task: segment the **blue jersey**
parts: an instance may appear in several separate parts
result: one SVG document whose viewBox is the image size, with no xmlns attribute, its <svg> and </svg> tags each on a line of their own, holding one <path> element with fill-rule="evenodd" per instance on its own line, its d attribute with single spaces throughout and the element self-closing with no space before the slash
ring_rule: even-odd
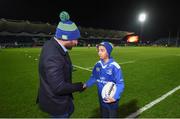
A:
<svg viewBox="0 0 180 119">
<path fill-rule="evenodd" d="M 93 69 L 92 74 L 90 78 L 86 83 L 86 86 L 89 87 L 93 85 L 94 84 L 96 84 L 98 88 L 98 94 L 101 106 L 102 106 L 109 109 L 116 109 L 118 108 L 118 104 L 122 91 L 123 93 L 124 87 L 124 82 L 121 69 L 119 65 L 119 64 L 116 63 L 113 58 L 110 58 L 108 62 L 105 64 L 102 59 L 96 63 Z M 101 98 L 101 93 L 103 88 L 107 82 L 114 82 L 116 84 L 117 88 L 116 92 L 113 98 L 117 101 L 115 102 L 110 104 L 106 103 L 104 103 L 102 97 Z"/>
</svg>

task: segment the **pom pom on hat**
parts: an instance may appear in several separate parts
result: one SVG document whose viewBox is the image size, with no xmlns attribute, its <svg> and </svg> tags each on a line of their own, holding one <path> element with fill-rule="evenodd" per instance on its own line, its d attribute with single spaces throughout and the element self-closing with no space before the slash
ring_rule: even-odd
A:
<svg viewBox="0 0 180 119">
<path fill-rule="evenodd" d="M 69 20 L 70 18 L 69 14 L 65 11 L 62 11 L 59 15 L 61 21 L 64 22 Z"/>
<path fill-rule="evenodd" d="M 78 40 L 76 39 L 80 38 L 80 30 L 79 32 L 78 28 L 75 23 L 70 20 L 70 14 L 69 16 L 68 12 L 64 11 L 62 11 L 59 15 L 61 21 L 59 23 L 56 29 L 55 37 L 59 39 L 66 40 Z"/>
</svg>

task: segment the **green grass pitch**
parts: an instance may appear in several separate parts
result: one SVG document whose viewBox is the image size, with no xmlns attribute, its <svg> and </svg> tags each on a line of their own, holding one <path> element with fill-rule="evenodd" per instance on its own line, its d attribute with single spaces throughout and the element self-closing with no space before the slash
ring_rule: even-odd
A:
<svg viewBox="0 0 180 119">
<path fill-rule="evenodd" d="M 125 90 L 120 101 L 118 113 L 120 117 L 126 117 L 152 101 L 160 97 L 169 91 L 180 85 L 180 48 L 147 47 L 115 47 L 112 53 L 113 58 L 119 63 L 122 69 L 125 82 Z M 7 117 L 5 118 L 14 117 L 21 117 L 32 118 L 37 117 L 41 118 L 48 117 L 48 114 L 41 112 L 35 102 L 36 98 L 39 80 L 38 77 L 38 60 L 41 48 L 16 48 L 12 49 L 1 49 L 0 54 L 0 117 Z M 75 111 L 71 117 L 77 118 L 86 117 L 99 117 L 99 107 L 97 93 L 97 89 L 95 85 L 81 93 L 74 93 Z M 144 118 L 180 118 L 180 89 L 174 93 L 151 108 L 142 113 L 137 117 Z M 75 65 L 91 69 L 94 65 L 99 59 L 97 53 L 96 48 L 83 48 L 77 47 L 70 51 L 72 62 Z M 90 76 L 92 72 L 77 68 L 74 68 L 73 73 L 73 82 L 77 82 L 80 81 L 85 82 Z"/>
</svg>

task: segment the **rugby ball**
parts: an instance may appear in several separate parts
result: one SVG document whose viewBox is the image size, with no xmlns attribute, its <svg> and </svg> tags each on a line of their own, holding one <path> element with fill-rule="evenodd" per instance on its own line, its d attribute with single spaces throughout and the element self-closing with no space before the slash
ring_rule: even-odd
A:
<svg viewBox="0 0 180 119">
<path fill-rule="evenodd" d="M 108 97 L 114 97 L 115 94 L 117 89 L 116 84 L 113 82 L 110 82 L 106 83 L 102 90 L 101 95 L 103 100 L 104 100 Z"/>
</svg>

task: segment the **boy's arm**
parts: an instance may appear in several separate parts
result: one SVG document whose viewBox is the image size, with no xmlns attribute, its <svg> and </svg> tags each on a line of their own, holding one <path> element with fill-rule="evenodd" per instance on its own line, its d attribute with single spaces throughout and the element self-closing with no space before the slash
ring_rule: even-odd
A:
<svg viewBox="0 0 180 119">
<path fill-rule="evenodd" d="M 117 89 L 116 88 L 116 92 L 114 96 L 115 101 L 116 100 L 120 99 L 121 93 L 123 92 L 124 88 L 124 82 L 122 74 L 121 68 L 117 69 L 116 67 L 114 73 Z"/>
<path fill-rule="evenodd" d="M 90 79 L 85 83 L 83 87 L 91 87 L 92 85 L 96 83 L 96 77 L 97 73 L 96 75 L 96 69 L 95 71 L 96 67 L 95 69 L 96 65 L 93 69 Z"/>
</svg>

